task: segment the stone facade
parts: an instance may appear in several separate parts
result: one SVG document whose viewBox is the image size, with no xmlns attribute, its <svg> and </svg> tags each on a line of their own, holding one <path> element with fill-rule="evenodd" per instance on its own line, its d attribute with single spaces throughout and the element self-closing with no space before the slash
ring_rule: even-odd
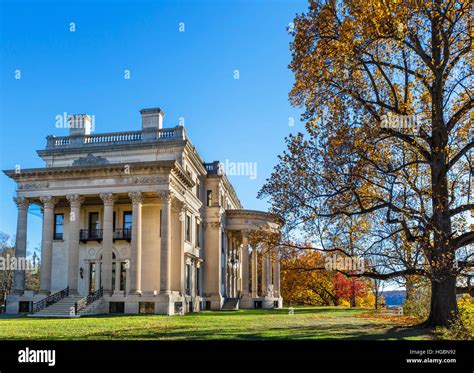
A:
<svg viewBox="0 0 474 373">
<path fill-rule="evenodd" d="M 24 292 L 25 271 L 15 271 L 13 293 L 7 298 L 7 313 L 17 313 L 29 301 L 31 305 L 66 288 L 70 297 L 81 298 L 101 291 L 97 307 L 88 305 L 84 312 L 151 313 L 171 315 L 208 309 L 218 310 L 231 300 L 240 308 L 281 307 L 282 301 L 279 290 L 280 274 L 278 252 L 253 238 L 255 232 L 263 230 L 278 233 L 282 223 L 278 217 L 264 212 L 244 210 L 230 182 L 219 166 L 219 162 L 204 163 L 186 135 L 185 127 L 163 128 L 163 112 L 159 109 L 143 109 L 141 131 L 98 134 L 90 135 L 90 117 L 83 115 L 71 116 L 69 136 L 60 137 L 48 136 L 46 148 L 37 152 L 46 164 L 41 168 L 3 171 L 18 184 L 15 201 L 18 207 L 16 256 L 24 257 L 26 253 L 28 206 L 34 203 L 42 207 L 43 215 L 40 292 Z"/>
</svg>

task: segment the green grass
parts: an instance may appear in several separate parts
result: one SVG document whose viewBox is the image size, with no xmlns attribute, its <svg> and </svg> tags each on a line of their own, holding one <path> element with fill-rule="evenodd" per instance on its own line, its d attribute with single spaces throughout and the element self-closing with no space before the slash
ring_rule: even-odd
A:
<svg viewBox="0 0 474 373">
<path fill-rule="evenodd" d="M 426 331 L 407 327 L 403 317 L 392 316 L 386 317 L 372 310 L 329 307 L 307 307 L 294 309 L 294 315 L 288 315 L 288 309 L 272 310 L 209 311 L 181 316 L 162 316 L 158 315 L 142 316 L 95 316 L 72 319 L 47 319 L 24 317 L 0 319 L 0 340 L 11 339 L 24 339 L 99 340 L 146 340 L 150 339 L 171 340 L 195 340 L 218 339 L 243 340 L 266 340 L 279 339 L 283 340 L 324 339 L 367 339 L 371 340 L 404 339 L 427 339 L 431 338 Z"/>
</svg>

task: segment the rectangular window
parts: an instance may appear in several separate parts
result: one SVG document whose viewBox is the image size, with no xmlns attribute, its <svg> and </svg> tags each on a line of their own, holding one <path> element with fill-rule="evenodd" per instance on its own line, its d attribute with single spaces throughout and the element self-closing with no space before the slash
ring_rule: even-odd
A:
<svg viewBox="0 0 474 373">
<path fill-rule="evenodd" d="M 207 205 L 209 208 L 212 204 L 212 190 L 207 190 Z"/>
<path fill-rule="evenodd" d="M 123 314 L 124 312 L 124 302 L 110 302 L 109 305 L 109 313 L 114 314 Z"/>
<path fill-rule="evenodd" d="M 190 290 L 191 286 L 190 284 L 191 270 L 191 266 L 188 264 L 187 263 L 185 270 L 185 274 L 186 292 L 188 294 L 190 294 Z"/>
<path fill-rule="evenodd" d="M 197 295 L 200 296 L 201 294 L 200 284 L 201 278 L 201 268 L 197 268 L 196 271 L 196 287 Z"/>
<path fill-rule="evenodd" d="M 116 213 L 114 210 L 113 215 L 113 231 L 115 231 L 116 227 Z"/>
<path fill-rule="evenodd" d="M 155 312 L 155 303 L 153 302 L 139 302 L 139 313 L 142 314 L 154 314 Z"/>
<path fill-rule="evenodd" d="M 19 301 L 19 312 L 22 313 L 29 313 L 30 311 L 30 302 L 28 301 Z"/>
<path fill-rule="evenodd" d="M 89 266 L 89 294 L 91 294 L 96 290 L 96 264 L 95 262 L 91 262 Z"/>
<path fill-rule="evenodd" d="M 201 233 L 200 224 L 198 220 L 196 218 L 196 233 L 195 231 L 196 239 L 196 247 L 199 247 L 200 249 L 201 245 L 200 239 Z"/>
<path fill-rule="evenodd" d="M 99 214 L 98 212 L 93 212 L 89 213 L 89 231 L 92 232 L 96 232 L 100 229 Z"/>
<path fill-rule="evenodd" d="M 191 217 L 188 215 L 186 215 L 185 222 L 185 227 L 186 241 L 191 242 Z"/>
<path fill-rule="evenodd" d="M 54 217 L 54 239 L 57 240 L 62 240 L 63 238 L 64 217 L 64 214 L 55 214 Z"/>
<path fill-rule="evenodd" d="M 112 262 L 112 286 L 115 290 L 115 281 L 117 274 L 117 262 Z"/>
<path fill-rule="evenodd" d="M 132 211 L 125 211 L 123 214 L 123 229 L 126 230 L 131 230 L 132 226 Z"/>
<path fill-rule="evenodd" d="M 121 274 L 120 281 L 120 291 L 126 291 L 126 262 L 121 262 L 120 265 L 121 270 L 120 271 L 120 276 Z"/>
</svg>

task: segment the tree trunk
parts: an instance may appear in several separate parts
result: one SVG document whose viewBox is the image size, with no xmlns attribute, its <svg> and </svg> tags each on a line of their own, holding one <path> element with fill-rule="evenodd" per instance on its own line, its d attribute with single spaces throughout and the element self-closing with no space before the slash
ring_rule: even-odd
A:
<svg viewBox="0 0 474 373">
<path fill-rule="evenodd" d="M 414 276 L 407 275 L 405 279 L 406 281 L 405 287 L 406 289 L 406 298 L 405 302 L 408 302 L 412 300 L 416 289 Z"/>
<path fill-rule="evenodd" d="M 441 281 L 432 280 L 431 291 L 431 295 L 430 314 L 427 320 L 422 325 L 426 327 L 449 326 L 450 323 L 458 319 L 459 315 L 456 299 L 456 277 L 452 275 L 446 277 Z"/>
<path fill-rule="evenodd" d="M 351 286 L 350 303 L 350 307 L 352 308 L 356 307 L 355 290 L 355 280 L 356 279 L 352 278 L 351 282 Z"/>
</svg>

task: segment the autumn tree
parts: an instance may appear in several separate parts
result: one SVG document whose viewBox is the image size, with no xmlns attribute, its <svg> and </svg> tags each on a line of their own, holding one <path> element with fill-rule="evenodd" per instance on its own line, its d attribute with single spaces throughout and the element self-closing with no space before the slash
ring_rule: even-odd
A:
<svg viewBox="0 0 474 373">
<path fill-rule="evenodd" d="M 301 251 L 291 249 L 286 251 L 284 256 L 281 261 L 281 291 L 283 299 L 291 305 L 295 304 L 318 305 L 323 306 L 338 305 L 337 294 L 333 291 L 334 273 L 329 271 L 322 270 L 318 271 L 312 270 L 315 268 L 324 268 L 325 262 L 323 255 L 315 251 Z"/>
<path fill-rule="evenodd" d="M 11 290 L 13 283 L 13 271 L 7 267 L 10 260 L 14 255 L 14 246 L 7 234 L 0 232 L 0 263 L 4 268 L 0 268 L 0 305 L 5 305 L 6 298 L 9 294 Z"/>
<path fill-rule="evenodd" d="M 361 275 L 382 279 L 425 275 L 431 282 L 431 304 L 426 326 L 446 325 L 458 316 L 455 291 L 457 280 L 472 262 L 474 235 L 469 229 L 466 217 L 468 211 L 474 208 L 472 200 L 472 150 L 474 146 L 472 135 L 472 38 L 469 33 L 470 2 L 466 0 L 401 1 L 359 0 L 310 0 L 307 13 L 296 16 L 291 33 L 294 39 L 291 44 L 292 60 L 290 67 L 296 78 L 290 97 L 292 105 L 304 107 L 305 132 L 287 138 L 288 148 L 261 192 L 261 196 L 271 198 L 272 210 L 301 231 L 317 232 L 317 227 L 326 226 L 326 233 L 340 226 L 343 219 L 358 218 L 368 224 L 362 240 L 362 255 L 368 246 L 372 255 L 385 256 L 384 268 L 369 268 Z M 328 245 L 326 250 L 337 250 L 341 248 Z M 351 248 L 344 239 L 345 251 Z"/>
</svg>

